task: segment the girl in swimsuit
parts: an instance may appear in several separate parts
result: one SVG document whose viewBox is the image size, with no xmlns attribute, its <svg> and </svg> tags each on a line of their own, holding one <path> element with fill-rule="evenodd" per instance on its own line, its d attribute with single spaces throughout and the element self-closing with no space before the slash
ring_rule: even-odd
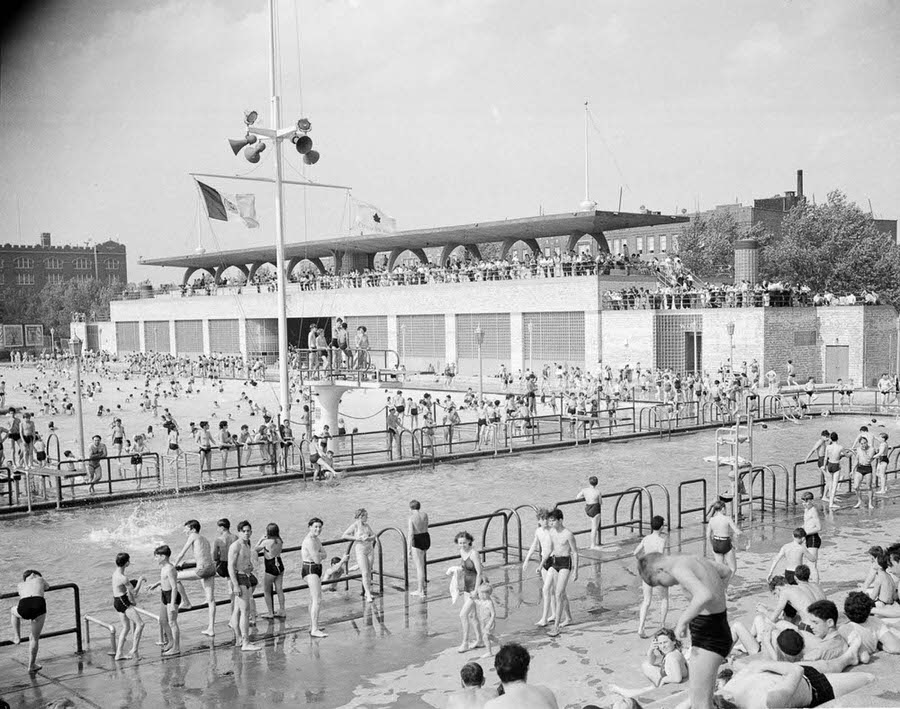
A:
<svg viewBox="0 0 900 709">
<path fill-rule="evenodd" d="M 461 562 L 463 578 L 463 605 L 459 614 L 462 630 L 462 642 L 458 649 L 461 653 L 477 647 L 484 647 L 484 641 L 481 635 L 481 629 L 476 615 L 475 594 L 475 589 L 479 587 L 484 580 L 482 573 L 482 566 L 478 552 L 473 547 L 474 539 L 467 531 L 457 533 L 454 540 L 458 546 Z M 471 622 L 475 628 L 476 640 L 474 644 L 469 644 L 469 627 Z"/>
<path fill-rule="evenodd" d="M 355 512 L 355 520 L 343 534 L 341 538 L 354 542 L 357 560 L 362 578 L 365 599 L 368 603 L 373 600 L 372 583 L 372 576 L 374 561 L 374 549 L 375 533 L 368 523 L 368 514 L 364 507 Z"/>
<path fill-rule="evenodd" d="M 264 594 L 267 611 L 263 618 L 285 617 L 285 600 L 283 588 L 283 579 L 284 567 L 281 557 L 283 546 L 283 541 L 280 537 L 280 531 L 278 525 L 274 523 L 269 523 L 266 529 L 266 535 L 259 540 L 255 548 L 255 552 L 263 554 L 265 572 L 264 577 Z M 280 613 L 274 613 L 274 607 L 273 588 L 279 599 Z"/>
</svg>

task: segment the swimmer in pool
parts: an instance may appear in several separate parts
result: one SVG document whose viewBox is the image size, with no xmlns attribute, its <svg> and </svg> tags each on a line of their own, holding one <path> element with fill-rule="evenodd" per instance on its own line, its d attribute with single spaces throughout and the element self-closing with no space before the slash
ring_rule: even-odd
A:
<svg viewBox="0 0 900 709">
<path fill-rule="evenodd" d="M 21 621 L 25 620 L 30 623 L 29 636 L 29 657 L 28 672 L 32 674 L 38 672 L 42 667 L 36 664 L 36 659 L 39 647 L 40 636 L 46 619 L 47 608 L 44 593 L 51 588 L 38 571 L 30 569 L 23 572 L 23 581 L 18 584 L 19 602 L 10 612 L 13 635 L 13 644 L 21 643 Z"/>
<path fill-rule="evenodd" d="M 426 593 L 425 568 L 425 556 L 431 544 L 430 535 L 428 531 L 429 522 L 427 513 L 421 511 L 421 503 L 417 500 L 411 500 L 409 504 L 410 512 L 408 520 L 408 537 L 411 541 L 408 554 L 413 560 L 415 565 L 417 578 L 417 590 L 409 595 L 425 597 Z"/>
<path fill-rule="evenodd" d="M 585 510 L 586 514 L 591 520 L 591 526 L 590 549 L 595 550 L 600 549 L 600 534 L 599 530 L 601 519 L 600 515 L 601 509 L 600 499 L 601 495 L 600 491 L 597 487 L 598 483 L 598 478 L 592 475 L 589 479 L 589 486 L 580 490 L 575 499 L 581 499 L 585 500 Z"/>
<path fill-rule="evenodd" d="M 732 638 L 727 616 L 725 591 L 733 573 L 729 566 L 692 555 L 667 555 L 653 552 L 638 559 L 638 570 L 643 581 L 649 585 L 669 587 L 680 585 L 690 598 L 690 602 L 680 616 L 675 629 L 676 638 L 682 639 L 690 631 L 692 646 L 689 668 L 689 684 L 690 706 L 694 709 L 712 709 L 717 671 L 732 649 Z"/>
<path fill-rule="evenodd" d="M 726 503 L 720 500 L 712 504 L 711 513 L 707 527 L 707 534 L 713 550 L 715 560 L 719 563 L 725 563 L 732 571 L 732 575 L 737 571 L 736 552 L 734 546 L 735 538 L 741 533 L 728 513 Z"/>
</svg>

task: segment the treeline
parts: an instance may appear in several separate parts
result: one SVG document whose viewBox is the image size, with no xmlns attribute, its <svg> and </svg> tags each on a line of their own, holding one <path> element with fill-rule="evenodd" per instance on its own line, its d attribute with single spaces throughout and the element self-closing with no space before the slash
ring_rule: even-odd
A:
<svg viewBox="0 0 900 709">
<path fill-rule="evenodd" d="M 109 303 L 114 293 L 121 292 L 121 285 L 107 285 L 95 280 L 89 281 L 71 281 L 59 284 L 47 284 L 39 291 L 19 286 L 7 285 L 0 287 L 0 323 L 11 324 L 42 324 L 46 335 L 51 327 L 55 329 L 57 337 L 69 337 L 69 325 L 76 313 L 83 313 L 88 320 L 108 320 L 110 313 Z"/>
</svg>

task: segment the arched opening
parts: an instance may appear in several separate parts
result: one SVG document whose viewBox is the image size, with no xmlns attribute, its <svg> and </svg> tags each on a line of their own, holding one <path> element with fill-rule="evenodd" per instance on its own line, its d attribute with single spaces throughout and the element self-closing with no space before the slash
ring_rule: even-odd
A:
<svg viewBox="0 0 900 709">
<path fill-rule="evenodd" d="M 255 278 L 269 280 L 271 277 L 273 280 L 276 273 L 276 265 L 270 261 L 264 261 L 251 264 L 247 276 L 247 283 L 253 283 Z"/>
<path fill-rule="evenodd" d="M 242 285 L 246 283 L 249 270 L 246 265 L 236 264 L 226 265 L 221 266 L 216 269 L 215 279 L 216 285 Z"/>
<path fill-rule="evenodd" d="M 214 281 L 216 275 L 213 269 L 208 267 L 190 267 L 186 269 L 183 279 L 182 285 L 186 286 L 189 285 L 191 279 L 196 273 L 201 272 L 204 274 L 209 276 L 211 281 Z"/>
<path fill-rule="evenodd" d="M 522 238 L 520 239 L 509 239 L 503 242 L 501 253 L 501 259 L 506 259 L 513 247 L 519 244 L 523 244 L 527 249 L 522 251 L 519 255 L 519 260 L 523 262 L 529 260 L 528 256 L 530 253 L 530 260 L 535 260 L 541 257 L 541 249 L 535 238 Z"/>
<path fill-rule="evenodd" d="M 567 251 L 580 255 L 586 251 L 590 252 L 592 256 L 596 256 L 598 252 L 610 253 L 609 246 L 605 236 L 601 231 L 596 233 L 576 233 L 569 236 L 567 243 Z"/>
<path fill-rule="evenodd" d="M 324 275 L 326 271 L 324 264 L 320 258 L 294 257 L 289 262 L 287 270 L 287 274 L 288 280 L 295 280 L 295 270 L 299 270 L 300 274 L 307 272 L 319 275 Z"/>
<path fill-rule="evenodd" d="M 453 257 L 462 262 L 465 258 L 465 253 L 476 260 L 482 260 L 482 256 L 479 248 L 477 244 L 461 245 L 463 244 L 448 244 L 443 248 L 440 259 L 439 265 L 443 267 L 447 266 Z M 458 251 L 462 248 L 462 252 Z"/>
<path fill-rule="evenodd" d="M 387 267 L 387 271 L 392 271 L 402 255 L 408 252 L 414 256 L 420 263 L 425 264 L 429 261 L 423 249 L 419 248 L 407 249 L 398 248 L 393 250 L 388 258 Z"/>
</svg>

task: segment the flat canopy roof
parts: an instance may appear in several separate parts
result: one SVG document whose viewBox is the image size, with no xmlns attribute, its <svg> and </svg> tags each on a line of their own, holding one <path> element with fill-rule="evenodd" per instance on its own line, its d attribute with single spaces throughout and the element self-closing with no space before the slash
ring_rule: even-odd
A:
<svg viewBox="0 0 900 709">
<path fill-rule="evenodd" d="M 335 252 L 354 252 L 372 254 L 389 251 L 475 244 L 550 237 L 577 234 L 597 234 L 621 229 L 688 222 L 688 217 L 643 213 L 628 213 L 597 211 L 586 211 L 427 229 L 400 231 L 387 234 L 352 235 L 285 244 L 285 258 L 325 258 L 333 256 Z M 168 266 L 188 268 L 212 268 L 224 265 L 243 265 L 256 262 L 275 262 L 275 244 L 250 248 L 143 260 L 144 265 Z"/>
</svg>

